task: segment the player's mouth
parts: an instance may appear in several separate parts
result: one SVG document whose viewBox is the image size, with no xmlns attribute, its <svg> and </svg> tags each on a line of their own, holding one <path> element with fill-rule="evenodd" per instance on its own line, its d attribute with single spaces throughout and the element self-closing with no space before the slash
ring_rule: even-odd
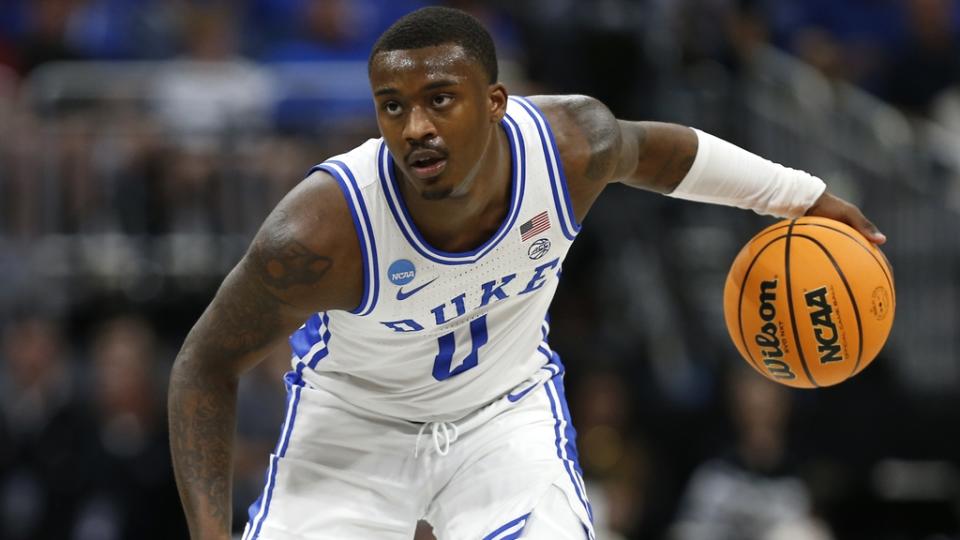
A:
<svg viewBox="0 0 960 540">
<path fill-rule="evenodd" d="M 423 180 L 435 177 L 442 173 L 447 164 L 447 157 L 445 153 L 436 150 L 428 149 L 418 149 L 409 154 L 406 161 L 414 175 Z"/>
</svg>

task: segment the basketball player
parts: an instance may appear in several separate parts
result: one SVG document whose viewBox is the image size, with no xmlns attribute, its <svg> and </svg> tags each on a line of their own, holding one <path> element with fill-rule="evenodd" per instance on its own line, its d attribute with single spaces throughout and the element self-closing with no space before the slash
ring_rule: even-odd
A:
<svg viewBox="0 0 960 540">
<path fill-rule="evenodd" d="M 379 38 L 369 59 L 369 74 L 381 137 L 320 164 L 280 202 L 188 336 L 173 368 L 169 398 L 172 450 L 180 492 L 193 538 L 228 539 L 231 519 L 231 458 L 238 376 L 289 338 L 293 353 L 286 415 L 259 500 L 251 506 L 243 539 L 410 539 L 421 516 L 432 524 L 438 539 L 592 539 L 591 510 L 585 495 L 563 384 L 564 367 L 548 343 L 548 308 L 558 282 L 562 261 L 591 205 L 608 183 L 619 182 L 681 198 L 737 206 L 776 216 L 820 215 L 849 223 L 877 243 L 884 238 L 857 208 L 825 191 L 820 179 L 767 161 L 705 133 L 676 125 L 616 120 L 602 103 L 584 96 L 511 97 L 497 79 L 497 63 L 490 35 L 468 14 L 444 8 L 425 8 L 400 19 Z"/>
</svg>

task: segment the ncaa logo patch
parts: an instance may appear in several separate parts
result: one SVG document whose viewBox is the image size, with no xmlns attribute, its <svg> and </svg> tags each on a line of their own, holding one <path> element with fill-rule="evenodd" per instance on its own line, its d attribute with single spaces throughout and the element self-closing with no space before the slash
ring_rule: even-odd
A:
<svg viewBox="0 0 960 540">
<path fill-rule="evenodd" d="M 393 262 L 389 267 L 387 273 L 389 281 L 396 285 L 401 286 L 410 282 L 416 277 L 416 270 L 414 264 L 410 261 L 406 259 L 400 259 Z"/>
<path fill-rule="evenodd" d="M 550 240 L 546 238 L 541 238 L 532 243 L 528 250 L 528 257 L 533 260 L 536 260 L 541 258 L 550 250 L 551 244 Z"/>
</svg>

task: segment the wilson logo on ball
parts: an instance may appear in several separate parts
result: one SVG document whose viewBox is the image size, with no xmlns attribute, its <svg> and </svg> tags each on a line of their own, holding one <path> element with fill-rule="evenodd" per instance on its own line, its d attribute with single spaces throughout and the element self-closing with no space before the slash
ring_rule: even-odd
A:
<svg viewBox="0 0 960 540">
<path fill-rule="evenodd" d="M 758 313 L 764 323 L 755 337 L 756 344 L 760 346 L 764 364 L 773 377 L 786 380 L 795 379 L 796 375 L 791 371 L 789 365 L 782 361 L 784 354 L 778 334 L 778 326 L 774 321 L 776 317 L 776 291 L 778 280 L 761 281 L 759 299 L 760 305 Z"/>
<path fill-rule="evenodd" d="M 822 287 L 805 293 L 805 300 L 807 307 L 814 308 L 810 313 L 810 317 L 814 330 L 815 339 L 818 343 L 817 348 L 821 364 L 842 361 L 841 348 L 837 343 L 839 337 L 837 328 L 832 319 L 833 310 L 827 298 L 827 287 Z"/>
<path fill-rule="evenodd" d="M 892 272 L 882 252 L 850 226 L 817 216 L 777 222 L 757 234 L 742 248 L 730 268 L 724 289 L 724 319 L 734 346 L 750 366 L 772 381 L 798 388 L 814 388 L 838 384 L 861 372 L 875 359 L 889 335 L 895 314 L 896 296 Z"/>
</svg>

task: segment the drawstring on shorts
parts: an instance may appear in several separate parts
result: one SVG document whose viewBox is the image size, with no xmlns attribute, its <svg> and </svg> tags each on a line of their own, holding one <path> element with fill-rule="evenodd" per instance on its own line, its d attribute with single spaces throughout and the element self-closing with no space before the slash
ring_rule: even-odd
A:
<svg viewBox="0 0 960 540">
<path fill-rule="evenodd" d="M 448 454 L 451 444 L 457 440 L 458 436 L 458 429 L 456 425 L 450 422 L 444 422 L 431 422 L 423 423 L 418 432 L 415 444 L 414 458 L 417 458 L 419 454 L 419 444 L 421 437 L 428 427 L 431 429 L 435 449 L 439 455 L 444 456 Z"/>
</svg>

